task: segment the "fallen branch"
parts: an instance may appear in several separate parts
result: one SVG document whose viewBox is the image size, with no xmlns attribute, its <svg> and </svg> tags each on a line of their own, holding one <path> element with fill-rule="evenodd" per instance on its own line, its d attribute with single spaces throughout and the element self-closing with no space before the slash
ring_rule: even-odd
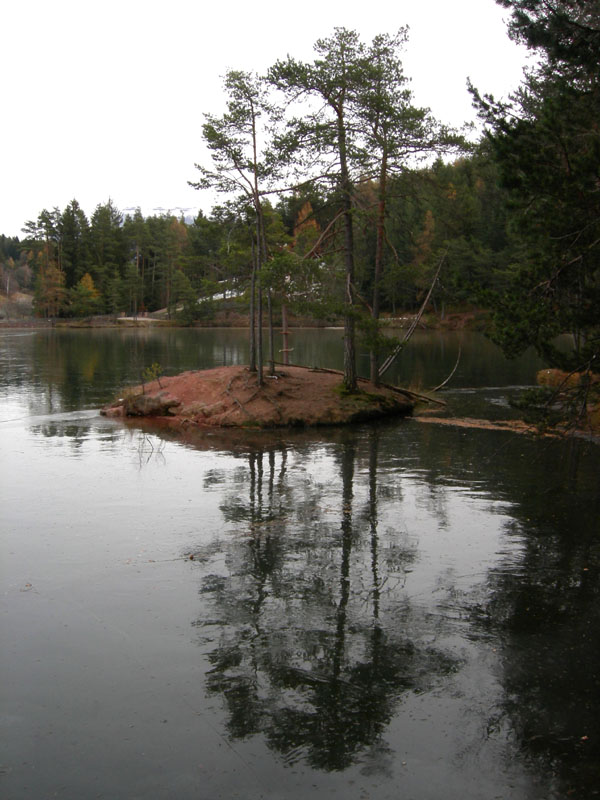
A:
<svg viewBox="0 0 600 800">
<path fill-rule="evenodd" d="M 521 420 L 508 420 L 492 421 L 483 419 L 446 417 L 434 417 L 418 416 L 412 418 L 415 422 L 453 427 L 480 429 L 485 430 L 502 431 L 540 436 L 546 438 L 562 438 L 560 432 L 554 431 L 545 431 L 541 432 L 536 426 L 525 422 Z"/>
<path fill-rule="evenodd" d="M 440 273 L 442 266 L 447 254 L 448 249 L 446 249 L 441 258 L 428 292 L 423 302 L 419 311 L 408 330 L 404 338 L 380 367 L 378 373 L 380 377 L 390 368 L 414 332 L 420 321 L 426 308 Z"/>
<path fill-rule="evenodd" d="M 315 255 L 325 238 L 338 219 L 342 217 L 345 211 L 341 211 L 334 217 L 321 234 L 318 238 L 316 242 L 313 246 L 302 258 L 302 260 L 308 259 Z"/>
<path fill-rule="evenodd" d="M 453 369 L 446 379 L 444 381 L 430 391 L 435 392 L 443 388 L 451 379 L 455 373 L 459 365 L 461 357 L 461 347 L 459 344 L 459 349 L 457 359 Z"/>
</svg>

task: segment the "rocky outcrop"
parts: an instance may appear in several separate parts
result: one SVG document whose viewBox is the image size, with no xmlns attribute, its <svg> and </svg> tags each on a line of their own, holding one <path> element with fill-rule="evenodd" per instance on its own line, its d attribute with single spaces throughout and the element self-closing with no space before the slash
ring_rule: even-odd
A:
<svg viewBox="0 0 600 800">
<path fill-rule="evenodd" d="M 165 391 L 161 391 L 157 394 L 136 393 L 129 394 L 109 406 L 102 409 L 100 413 L 106 416 L 149 417 L 174 416 L 173 410 L 181 407 L 181 400 Z"/>
</svg>

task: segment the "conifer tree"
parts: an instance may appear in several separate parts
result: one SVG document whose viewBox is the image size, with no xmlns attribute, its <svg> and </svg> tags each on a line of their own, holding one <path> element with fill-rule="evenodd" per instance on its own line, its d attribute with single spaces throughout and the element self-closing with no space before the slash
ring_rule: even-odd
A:
<svg viewBox="0 0 600 800">
<path fill-rule="evenodd" d="M 69 289 L 76 285 L 88 270 L 90 265 L 90 253 L 89 249 L 90 239 L 89 222 L 77 200 L 73 199 L 61 213 L 58 222 L 58 228 L 61 251 L 61 263 L 65 276 L 66 285 Z"/>
<path fill-rule="evenodd" d="M 344 386 L 347 391 L 355 391 L 357 386 L 355 335 L 355 290 L 354 285 L 355 263 L 353 194 L 353 176 L 352 169 L 357 151 L 353 122 L 356 118 L 356 104 L 360 93 L 364 90 L 368 64 L 367 53 L 356 32 L 337 27 L 331 37 L 318 40 L 313 47 L 317 55 L 312 63 L 304 63 L 289 57 L 284 61 L 278 61 L 271 69 L 269 75 L 271 82 L 293 100 L 312 99 L 317 101 L 310 112 L 290 122 L 287 137 L 280 139 L 284 152 L 297 159 L 302 170 L 308 169 L 316 162 L 320 178 L 329 182 L 340 196 L 340 213 L 343 223 L 343 243 L 345 278 L 344 319 Z"/>
<path fill-rule="evenodd" d="M 600 12 L 598 4 L 574 0 L 498 0 L 513 12 L 509 30 L 512 37 L 526 44 L 538 54 L 538 66 L 528 72 L 522 85 L 507 104 L 472 89 L 475 101 L 487 126 L 488 137 L 512 206 L 514 243 L 513 252 L 514 264 L 504 291 L 495 296 L 495 337 L 508 354 L 517 354 L 532 344 L 549 364 L 571 369 L 599 369 L 600 341 L 600 200 L 600 131 L 597 123 L 600 118 Z M 574 345 L 570 354 L 555 347 L 556 335 L 571 332 Z"/>
<path fill-rule="evenodd" d="M 268 158 L 264 142 L 265 131 L 275 114 L 275 109 L 268 99 L 264 82 L 255 74 L 232 70 L 226 74 L 224 83 L 227 94 L 227 111 L 220 117 L 206 114 L 206 121 L 203 127 L 203 136 L 211 154 L 213 162 L 212 169 L 196 164 L 202 176 L 198 182 L 189 182 L 196 188 L 214 188 L 223 193 L 239 196 L 238 213 L 243 216 L 248 206 L 253 210 L 255 221 L 255 232 L 253 248 L 251 290 L 250 333 L 250 370 L 258 372 L 258 382 L 262 385 L 262 308 L 261 269 L 267 258 L 267 245 L 264 226 L 263 199 L 264 193 L 275 172 L 275 163 Z M 255 284 L 257 282 L 257 320 L 255 324 L 254 306 Z"/>
<path fill-rule="evenodd" d="M 415 168 L 420 159 L 428 157 L 433 153 L 457 151 L 467 147 L 463 136 L 434 120 L 428 108 L 415 107 L 399 54 L 407 39 L 407 29 L 401 28 L 395 36 L 384 34 L 376 36 L 369 47 L 364 85 L 356 101 L 356 112 L 362 144 L 359 162 L 361 174 L 374 180 L 377 188 L 376 233 L 372 286 L 372 304 L 371 315 L 374 322 L 373 340 L 370 355 L 370 378 L 375 385 L 379 381 L 377 324 L 380 306 L 380 292 L 387 238 L 386 228 L 389 187 L 391 177 Z"/>
</svg>

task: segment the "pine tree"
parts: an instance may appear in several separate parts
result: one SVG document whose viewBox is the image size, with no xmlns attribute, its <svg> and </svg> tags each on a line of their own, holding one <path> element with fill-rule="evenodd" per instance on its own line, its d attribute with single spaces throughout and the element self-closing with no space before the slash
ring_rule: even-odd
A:
<svg viewBox="0 0 600 800">
<path fill-rule="evenodd" d="M 387 239 L 386 226 L 389 183 L 392 176 L 414 169 L 420 159 L 434 153 L 457 151 L 466 147 L 465 141 L 458 133 L 438 123 L 427 108 L 416 107 L 398 54 L 407 40 L 407 29 L 400 29 L 394 37 L 386 34 L 376 36 L 368 49 L 367 70 L 363 88 L 357 100 L 356 114 L 359 122 L 362 140 L 361 169 L 363 177 L 368 177 L 376 181 L 377 195 L 375 222 L 376 233 L 372 285 L 372 302 L 371 313 L 376 335 L 380 306 L 380 293 Z M 370 378 L 376 385 L 379 379 L 377 335 L 370 353 Z"/>
<path fill-rule="evenodd" d="M 66 287 L 70 288 L 76 285 L 90 267 L 90 255 L 89 246 L 90 242 L 89 223 L 77 200 L 73 199 L 59 216 L 58 226 L 61 255 L 61 264 L 65 275 Z"/>
<path fill-rule="evenodd" d="M 488 128 L 488 137 L 512 206 L 514 241 L 514 266 L 506 290 L 495 297 L 495 336 L 508 354 L 516 354 L 532 344 L 550 364 L 572 369 L 599 369 L 600 341 L 600 212 L 599 172 L 600 154 L 600 72 L 600 13 L 597 4 L 575 0 L 500 0 L 513 14 L 510 26 L 510 35 L 536 50 L 540 65 L 530 71 L 509 104 L 502 104 L 471 89 Z M 555 344 L 556 335 L 571 332 L 574 345 L 571 354 L 558 349 Z"/>
<path fill-rule="evenodd" d="M 227 112 L 220 117 L 206 114 L 206 122 L 203 127 L 203 137 L 211 153 L 213 164 L 212 169 L 196 164 L 202 176 L 199 182 L 189 182 L 196 188 L 213 188 L 222 193 L 239 196 L 238 214 L 244 217 L 249 206 L 254 212 L 255 233 L 253 244 L 252 272 L 250 292 L 250 370 L 258 372 L 258 382 L 262 385 L 262 301 L 261 270 L 268 256 L 268 247 L 264 228 L 263 197 L 268 183 L 272 180 L 276 165 L 267 155 L 264 143 L 265 128 L 276 112 L 268 100 L 264 83 L 257 75 L 240 71 L 229 71 L 225 77 L 224 83 L 227 94 Z M 256 323 L 254 311 L 255 285 L 257 300 Z M 271 355 L 271 369 L 273 369 L 273 359 Z"/>
<path fill-rule="evenodd" d="M 313 47 L 317 55 L 312 63 L 302 63 L 290 57 L 285 61 L 278 61 L 269 72 L 270 80 L 290 98 L 297 100 L 306 98 L 317 100 L 313 112 L 291 121 L 287 137 L 281 138 L 281 145 L 297 158 L 301 153 L 300 167 L 304 169 L 308 163 L 318 161 L 320 174 L 326 179 L 331 180 L 339 196 L 340 215 L 343 225 L 343 244 L 345 279 L 344 296 L 344 388 L 352 393 L 357 387 L 355 331 L 355 290 L 354 285 L 355 263 L 353 191 L 352 168 L 357 145 L 353 133 L 352 122 L 356 115 L 356 102 L 364 87 L 368 64 L 367 53 L 356 32 L 337 27 L 331 37 L 318 40 Z"/>
</svg>

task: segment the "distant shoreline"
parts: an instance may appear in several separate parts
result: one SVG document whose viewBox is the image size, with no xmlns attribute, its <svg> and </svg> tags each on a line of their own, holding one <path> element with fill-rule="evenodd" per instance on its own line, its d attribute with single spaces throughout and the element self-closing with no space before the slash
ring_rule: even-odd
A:
<svg viewBox="0 0 600 800">
<path fill-rule="evenodd" d="M 92 329 L 96 328 L 111 329 L 134 328 L 183 328 L 206 329 L 222 328 L 231 329 L 243 329 L 248 327 L 248 318 L 246 314 L 226 311 L 216 313 L 212 319 L 198 321 L 191 325 L 184 325 L 179 320 L 153 316 L 117 317 L 107 315 L 88 318 L 58 318 L 48 319 L 27 317 L 18 319 L 0 319 L 0 329 Z M 424 316 L 419 327 L 425 330 L 471 330 L 485 332 L 490 313 L 480 308 L 472 311 L 450 312 L 442 316 L 432 313 Z M 342 321 L 329 321 L 297 317 L 288 320 L 289 329 L 334 329 L 343 327 Z M 413 314 L 405 313 L 392 317 L 382 317 L 379 322 L 382 328 L 390 330 L 401 330 L 407 328 L 414 318 Z M 281 328 L 280 320 L 275 322 L 276 328 Z"/>
</svg>

